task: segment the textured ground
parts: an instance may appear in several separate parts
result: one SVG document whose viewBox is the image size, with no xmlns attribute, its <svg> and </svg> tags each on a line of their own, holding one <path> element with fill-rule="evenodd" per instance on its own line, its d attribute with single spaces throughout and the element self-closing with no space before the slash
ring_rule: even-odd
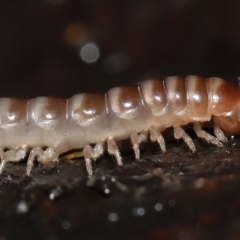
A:
<svg viewBox="0 0 240 240">
<path fill-rule="evenodd" d="M 42 95 L 49 96 L 69 97 L 76 93 L 87 92 L 104 92 L 112 87 L 135 83 L 151 78 L 163 79 L 167 76 L 196 74 L 205 77 L 218 76 L 236 83 L 239 75 L 240 57 L 240 0 L 225 1 L 213 0 L 134 0 L 128 1 L 108 0 L 94 1 L 78 0 L 74 1 L 62 0 L 14 1 L 0 0 L 0 97 L 16 97 L 31 98 Z M 94 175 L 90 180 L 86 173 L 83 159 L 77 159 L 73 163 L 63 162 L 44 166 L 40 166 L 36 163 L 30 178 L 25 176 L 26 162 L 15 164 L 8 164 L 5 172 L 0 177 L 0 240 L 23 239 L 45 239 L 49 240 L 66 239 L 171 239 L 183 240 L 198 239 L 211 240 L 215 239 L 240 240 L 240 234 L 240 152 L 240 139 L 233 139 L 221 149 L 210 146 L 200 140 L 194 139 L 198 151 L 192 155 L 182 141 L 167 141 L 168 152 L 163 155 L 155 144 L 145 145 L 142 151 L 142 159 L 135 162 L 132 150 L 124 153 L 124 167 L 117 167 L 111 156 L 106 155 L 96 162 Z M 96 62 L 88 64 L 81 59 L 80 52 L 87 43 L 95 43 L 101 54 Z"/>
<path fill-rule="evenodd" d="M 197 153 L 191 154 L 183 142 L 171 141 L 167 143 L 168 150 L 166 154 L 159 154 L 158 146 L 154 144 L 147 144 L 143 147 L 141 160 L 135 162 L 132 150 L 124 154 L 124 167 L 117 167 L 111 156 L 107 155 L 98 160 L 94 166 L 95 172 L 93 177 L 89 178 L 86 173 L 83 159 L 77 159 L 71 163 L 64 161 L 57 163 L 43 166 L 35 165 L 31 177 L 24 176 L 26 164 L 23 162 L 19 164 L 8 164 L 6 169 L 0 180 L 0 239 L 47 239 L 51 240 L 62 239 L 135 239 L 176 239 L 180 240 L 201 239 L 227 239 L 236 240 L 240 238 L 240 194 L 238 190 L 240 186 L 240 139 L 232 139 L 222 149 L 216 148 L 196 139 Z"/>
</svg>

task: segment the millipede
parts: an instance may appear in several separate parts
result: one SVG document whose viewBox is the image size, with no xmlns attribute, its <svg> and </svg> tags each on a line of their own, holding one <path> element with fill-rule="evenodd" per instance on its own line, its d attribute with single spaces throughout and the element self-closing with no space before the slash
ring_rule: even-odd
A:
<svg viewBox="0 0 240 240">
<path fill-rule="evenodd" d="M 130 138 L 136 159 L 140 158 L 139 145 L 150 136 L 150 140 L 158 142 L 162 152 L 167 151 L 162 133 L 165 129 L 172 127 L 174 139 L 183 139 L 193 153 L 196 149 L 192 139 L 182 127 L 192 122 L 194 131 L 198 137 L 221 148 L 227 140 L 226 134 L 240 134 L 240 94 L 238 87 L 220 78 L 203 78 L 196 76 L 188 76 L 184 78 L 176 76 L 172 76 L 162 80 L 153 79 L 144 81 L 138 85 L 111 88 L 106 94 L 88 93 L 78 94 L 66 99 L 50 97 L 39 97 L 32 99 L 0 98 L 0 173 L 2 173 L 7 162 L 17 162 L 28 156 L 26 171 L 26 175 L 30 175 L 35 159 L 44 164 L 59 160 L 60 155 L 73 149 L 82 149 L 88 175 L 93 175 L 92 162 L 102 155 L 106 146 L 108 153 L 114 156 L 118 165 L 122 165 L 122 158 L 116 142 Z M 213 124 L 214 136 L 202 129 L 202 124 L 211 120 Z"/>
</svg>

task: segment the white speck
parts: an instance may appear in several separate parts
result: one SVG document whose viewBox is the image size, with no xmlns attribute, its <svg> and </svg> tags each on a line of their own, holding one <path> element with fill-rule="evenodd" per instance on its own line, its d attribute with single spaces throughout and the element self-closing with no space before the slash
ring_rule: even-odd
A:
<svg viewBox="0 0 240 240">
<path fill-rule="evenodd" d="M 105 176 L 101 176 L 101 180 L 103 181 L 107 179 L 106 178 Z"/>
<path fill-rule="evenodd" d="M 215 93 L 212 97 L 214 103 L 218 102 L 219 100 L 219 96 L 216 94 Z"/>
<path fill-rule="evenodd" d="M 19 202 L 16 208 L 17 213 L 19 214 L 23 214 L 27 212 L 28 211 L 28 207 L 25 201 L 23 201 L 23 200 Z"/>
<path fill-rule="evenodd" d="M 139 216 L 143 216 L 145 213 L 145 209 L 141 207 L 139 208 L 135 208 L 133 212 L 134 215 Z"/>
<path fill-rule="evenodd" d="M 161 102 L 161 98 L 162 99 L 160 96 L 156 95 L 154 96 L 154 100 L 158 101 L 156 102 Z"/>
<path fill-rule="evenodd" d="M 104 188 L 104 193 L 107 194 L 111 193 L 110 192 L 110 191 L 107 187 L 105 190 Z"/>
<path fill-rule="evenodd" d="M 63 221 L 62 223 L 62 227 L 64 230 L 68 230 L 69 229 L 71 225 L 70 222 L 66 221 Z"/>
<path fill-rule="evenodd" d="M 175 95 L 176 99 L 179 100 L 180 100 L 181 96 L 181 94 L 177 92 Z"/>
<path fill-rule="evenodd" d="M 193 94 L 193 99 L 198 102 L 202 101 L 201 100 L 200 96 L 198 95 L 200 94 L 195 93 L 197 94 Z"/>
<path fill-rule="evenodd" d="M 116 178 L 115 177 L 111 177 L 111 181 L 114 182 L 116 181 Z"/>
<path fill-rule="evenodd" d="M 124 105 L 125 108 L 131 108 L 133 104 L 132 103 L 130 100 L 129 102 L 125 102 Z"/>
<path fill-rule="evenodd" d="M 49 193 L 49 198 L 50 200 L 54 200 L 55 198 L 59 196 L 59 192 L 55 189 L 54 188 L 50 194 Z"/>
<path fill-rule="evenodd" d="M 55 194 L 54 193 L 50 193 L 49 197 L 52 201 L 55 197 Z"/>
<path fill-rule="evenodd" d="M 158 203 L 157 204 L 156 203 L 154 207 L 156 211 L 161 211 L 163 208 L 162 204 Z"/>
<path fill-rule="evenodd" d="M 84 114 L 86 115 L 90 115 L 90 116 L 94 114 L 96 111 L 95 109 L 83 109 Z"/>
<path fill-rule="evenodd" d="M 81 49 L 80 52 L 80 56 L 82 60 L 83 61 L 89 64 L 93 63 L 97 61 L 100 55 L 100 53 L 99 49 L 97 45 L 93 43 L 89 43 L 85 44 Z"/>
<path fill-rule="evenodd" d="M 114 222 L 116 222 L 119 218 L 117 214 L 115 213 L 110 213 L 108 217 L 109 221 Z"/>
</svg>

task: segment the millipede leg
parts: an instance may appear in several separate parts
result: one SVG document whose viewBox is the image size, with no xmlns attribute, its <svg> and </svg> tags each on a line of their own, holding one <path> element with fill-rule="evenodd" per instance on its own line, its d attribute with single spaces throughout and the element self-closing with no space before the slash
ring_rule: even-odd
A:
<svg viewBox="0 0 240 240">
<path fill-rule="evenodd" d="M 118 148 L 114 140 L 114 137 L 110 136 L 112 137 L 108 137 L 107 141 L 107 145 L 109 154 L 113 154 L 115 157 L 117 161 L 117 163 L 119 166 L 123 165 L 121 156 Z"/>
<path fill-rule="evenodd" d="M 0 156 L 1 160 L 0 169 L 0 175 L 3 171 L 6 163 L 6 159 L 4 159 L 4 151 L 1 147 L 0 150 Z"/>
<path fill-rule="evenodd" d="M 90 145 L 85 146 L 83 150 L 83 154 L 85 159 L 86 168 L 89 175 L 92 175 L 92 165 L 91 163 L 92 159 L 95 160 L 103 153 L 103 143 L 101 142 L 99 143 L 97 143 L 93 149 Z"/>
<path fill-rule="evenodd" d="M 50 147 L 45 150 L 45 151 L 39 147 L 36 147 L 31 150 L 28 158 L 27 165 L 26 175 L 29 176 L 31 172 L 34 162 L 35 158 L 39 158 L 38 159 L 39 162 L 44 164 L 58 160 L 59 155 L 58 151 Z"/>
<path fill-rule="evenodd" d="M 156 127 L 152 126 L 152 128 L 151 126 L 149 130 L 150 132 L 150 137 L 151 141 L 157 141 L 163 153 L 166 151 L 166 148 L 164 139 L 162 135 L 158 129 Z"/>
<path fill-rule="evenodd" d="M 5 165 L 8 161 L 17 162 L 23 159 L 26 155 L 28 149 L 25 147 L 21 147 L 18 149 L 12 149 L 5 152 L 4 153 L 3 149 L 0 149 L 0 156 L 1 160 L 0 169 L 0 175 L 4 169 Z"/>
<path fill-rule="evenodd" d="M 211 143 L 219 147 L 223 147 L 223 144 L 218 140 L 219 139 L 215 137 L 203 130 L 202 131 L 201 124 L 199 123 L 194 123 L 194 130 L 197 136 L 206 140 L 206 141 Z"/>
<path fill-rule="evenodd" d="M 186 143 L 192 152 L 195 152 L 196 150 L 195 146 L 192 140 L 186 132 L 180 127 L 176 127 L 172 130 L 174 130 L 174 136 L 176 139 L 180 139 L 182 138 Z"/>
<path fill-rule="evenodd" d="M 135 155 L 135 158 L 138 159 L 140 158 L 139 144 L 147 139 L 147 132 L 142 132 L 138 134 L 137 131 L 132 131 L 130 135 L 130 137 L 133 147 Z"/>
<path fill-rule="evenodd" d="M 26 156 L 28 149 L 29 148 L 23 147 L 20 148 L 15 150 L 12 150 L 14 149 L 6 151 L 4 154 L 4 156 L 7 161 L 16 162 L 20 161 L 22 159 Z"/>
<path fill-rule="evenodd" d="M 226 143 L 228 140 L 226 136 L 225 137 L 224 133 L 217 124 L 214 124 L 214 133 L 217 138 L 222 142 Z"/>
</svg>

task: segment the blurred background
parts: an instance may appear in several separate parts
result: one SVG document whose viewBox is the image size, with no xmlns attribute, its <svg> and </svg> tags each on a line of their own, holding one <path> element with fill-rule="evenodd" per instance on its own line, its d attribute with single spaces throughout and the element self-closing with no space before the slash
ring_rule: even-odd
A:
<svg viewBox="0 0 240 240">
<path fill-rule="evenodd" d="M 97 1 L 89 0 L 0 0 L 0 97 L 32 97 L 40 95 L 50 95 L 68 97 L 76 93 L 85 92 L 103 92 L 114 86 L 137 83 L 145 79 L 156 77 L 161 78 L 171 75 L 180 75 L 197 74 L 205 77 L 218 76 L 237 82 L 237 78 L 240 74 L 240 0 L 227 1 L 215 0 L 134 0 L 128 1 L 106 0 Z"/>
<path fill-rule="evenodd" d="M 164 78 L 170 75 L 185 75 L 194 74 L 206 77 L 218 76 L 237 83 L 237 79 L 240 74 L 240 0 L 132 0 L 128 1 L 114 0 L 0 0 L 0 97 L 23 97 L 30 98 L 43 95 L 68 97 L 74 94 L 84 92 L 106 92 L 110 87 L 137 83 L 149 78 Z M 118 239 L 124 239 L 185 240 L 227 240 L 240 240 L 240 231 L 240 140 L 231 138 L 221 150 L 194 138 L 198 152 L 191 154 L 185 144 L 177 141 L 167 142 L 167 154 L 161 154 L 157 145 L 145 146 L 142 152 L 143 160 L 134 161 L 133 151 L 122 155 L 124 164 L 121 168 L 107 155 L 97 161 L 94 167 L 94 176 L 92 180 L 87 177 L 84 161 L 79 161 L 56 163 L 40 166 L 36 164 L 30 177 L 25 177 L 26 163 L 8 164 L 0 179 L 0 240 L 19 239 L 45 239 L 49 240 L 72 239 Z"/>
</svg>

